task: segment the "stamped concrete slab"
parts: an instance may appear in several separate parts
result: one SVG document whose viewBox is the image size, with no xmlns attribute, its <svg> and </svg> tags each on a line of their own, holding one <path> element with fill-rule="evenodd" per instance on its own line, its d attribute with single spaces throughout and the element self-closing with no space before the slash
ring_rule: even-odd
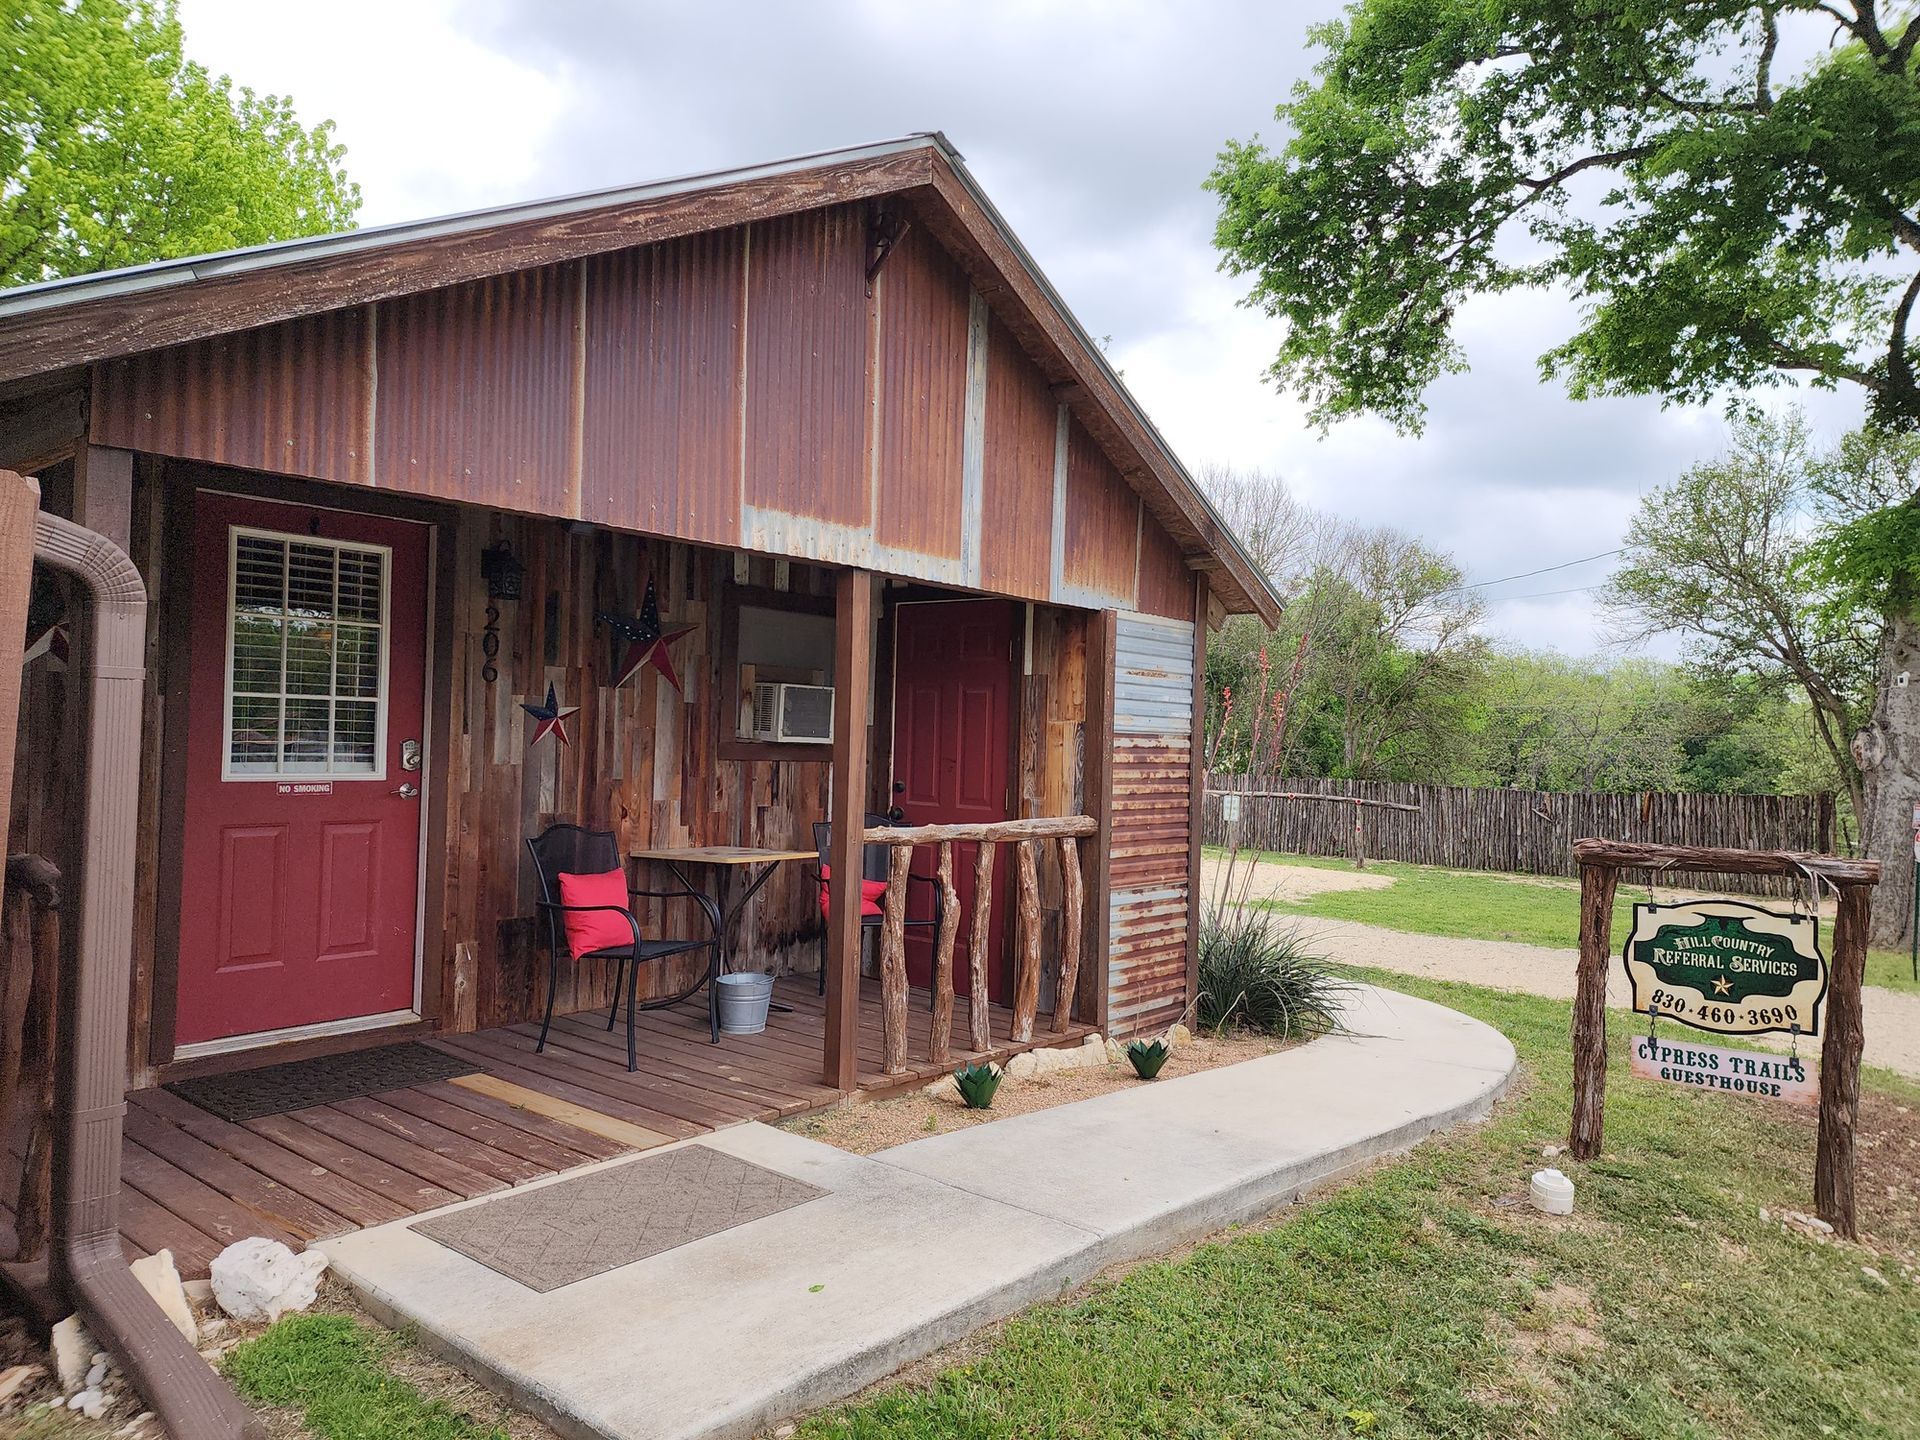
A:
<svg viewBox="0 0 1920 1440">
<path fill-rule="evenodd" d="M 1147 1254 L 1257 1214 L 1375 1155 L 1408 1147 L 1437 1128 L 1485 1112 L 1512 1074 L 1513 1047 L 1490 1027 L 1423 1001 L 1364 988 L 1348 1018 L 1356 1033 L 1216 1071 L 1150 1084 L 861 1157 L 753 1123 L 697 1140 L 827 1192 L 812 1201 L 540 1295 L 412 1231 L 408 1220 L 323 1243 L 336 1271 L 382 1319 L 418 1326 L 424 1340 L 567 1435 L 612 1440 L 733 1440 L 849 1394 L 991 1321 L 1072 1289 L 1115 1260 Z"/>
</svg>

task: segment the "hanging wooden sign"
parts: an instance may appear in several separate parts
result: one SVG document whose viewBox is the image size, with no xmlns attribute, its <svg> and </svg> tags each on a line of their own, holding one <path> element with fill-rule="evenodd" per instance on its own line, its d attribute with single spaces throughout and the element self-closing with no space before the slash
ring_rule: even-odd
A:
<svg viewBox="0 0 1920 1440">
<path fill-rule="evenodd" d="M 1670 1041 L 1651 1035 L 1638 1037 L 1631 1046 L 1630 1071 L 1637 1077 L 1662 1080 L 1724 1093 L 1753 1095 L 1807 1105 L 1818 1103 L 1818 1083 L 1812 1063 L 1795 1055 L 1779 1055 L 1694 1044 L 1684 1039 Z"/>
<path fill-rule="evenodd" d="M 1731 900 L 1687 900 L 1673 903 L 1641 903 L 1634 906 L 1634 927 L 1622 950 L 1635 1012 L 1678 1021 L 1698 1029 L 1733 1035 L 1776 1033 L 1816 1036 L 1828 982 L 1828 965 L 1818 946 L 1814 919 Z"/>
</svg>

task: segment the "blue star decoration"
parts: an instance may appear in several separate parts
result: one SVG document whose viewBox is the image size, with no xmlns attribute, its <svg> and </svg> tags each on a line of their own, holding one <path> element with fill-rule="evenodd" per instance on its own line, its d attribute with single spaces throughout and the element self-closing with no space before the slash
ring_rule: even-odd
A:
<svg viewBox="0 0 1920 1440">
<path fill-rule="evenodd" d="M 578 707 L 563 708 L 558 705 L 555 686 L 550 682 L 543 704 L 522 702 L 520 707 L 538 722 L 533 731 L 528 743 L 530 749 L 551 733 L 560 745 L 570 744 L 565 724 L 568 718 L 578 713 Z"/>
<path fill-rule="evenodd" d="M 692 625 L 665 629 L 658 608 L 654 583 L 649 579 L 640 615 L 628 618 L 601 611 L 595 617 L 627 642 L 615 670 L 614 689 L 619 687 L 648 665 L 655 666 L 676 691 L 683 690 L 668 650 L 668 644 L 693 630 Z"/>
</svg>

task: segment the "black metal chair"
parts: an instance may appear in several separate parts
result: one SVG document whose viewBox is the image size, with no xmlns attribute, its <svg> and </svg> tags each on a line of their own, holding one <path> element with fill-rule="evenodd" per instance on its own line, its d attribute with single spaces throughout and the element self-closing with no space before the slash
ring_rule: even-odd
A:
<svg viewBox="0 0 1920 1440">
<path fill-rule="evenodd" d="M 707 916 L 712 932 L 711 938 L 646 940 L 631 906 L 569 906 L 562 903 L 558 877 L 562 874 L 597 874 L 624 869 L 614 832 L 589 830 L 572 824 L 555 824 L 526 842 L 540 889 L 539 907 L 546 920 L 550 962 L 549 995 L 536 1052 L 544 1051 L 553 1015 L 560 957 L 564 947 L 573 963 L 590 958 L 614 960 L 617 969 L 607 1028 L 611 1032 L 619 1011 L 621 985 L 626 989 L 628 1071 L 637 1069 L 635 1011 L 673 1006 L 707 987 L 711 1044 L 719 1041 L 718 1004 L 714 979 L 720 970 L 722 922 L 716 903 L 710 897 L 685 890 L 655 891 L 628 887 L 629 898 L 642 897 L 693 900 Z M 636 1004 L 637 978 L 640 964 L 705 948 L 709 954 L 704 978 L 676 996 Z M 566 913 L 605 912 L 623 915 L 631 931 L 632 942 L 572 955 L 560 917 Z"/>
<path fill-rule="evenodd" d="M 824 893 L 835 882 L 824 875 L 830 864 L 831 822 L 815 822 L 812 827 L 819 869 L 807 872 Z M 884 881 L 889 879 L 889 847 L 881 844 L 863 845 L 862 879 Z M 906 919 L 906 927 L 937 929 L 943 914 L 943 897 L 936 880 L 932 877 L 910 873 L 908 878 L 910 896 L 913 883 L 925 884 L 932 893 L 934 912 L 932 919 Z M 868 812 L 863 815 L 863 829 L 903 824 L 906 820 L 897 812 L 891 815 Z M 818 993 L 825 994 L 828 959 L 828 931 L 823 925 L 819 942 L 820 957 Z M 884 924 L 884 915 L 863 915 L 861 921 L 863 947 L 866 934 Z"/>
</svg>

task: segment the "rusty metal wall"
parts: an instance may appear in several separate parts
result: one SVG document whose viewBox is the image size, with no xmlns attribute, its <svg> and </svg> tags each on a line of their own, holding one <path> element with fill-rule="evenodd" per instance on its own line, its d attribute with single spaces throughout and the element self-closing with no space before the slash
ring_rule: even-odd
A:
<svg viewBox="0 0 1920 1440">
<path fill-rule="evenodd" d="M 1191 844 L 1195 843 L 1191 810 L 1194 623 L 1122 612 L 1116 624 L 1109 898 L 1109 1027 L 1117 1035 L 1160 1028 L 1179 1018 L 1190 998 L 1186 993 Z"/>
<path fill-rule="evenodd" d="M 91 437 L 97 444 L 350 483 L 368 480 L 367 414 L 370 395 L 367 332 L 370 310 L 359 308 L 314 316 L 103 364 L 93 370 Z"/>
<path fill-rule="evenodd" d="M 909 230 L 888 258 L 879 279 L 879 338 L 877 358 L 877 502 L 873 519 L 877 545 L 956 560 L 961 554 L 964 439 L 970 290 L 964 274 L 924 230 Z"/>
<path fill-rule="evenodd" d="M 868 213 L 856 203 L 465 284 L 104 364 L 93 373 L 92 441 L 126 449 L 608 524 L 618 528 L 1095 609 L 1120 608 L 1178 617 L 1191 615 L 1191 573 L 1182 554 L 1021 347 L 929 231 L 909 230 L 867 297 Z"/>
<path fill-rule="evenodd" d="M 861 206 L 841 206 L 754 225 L 747 240 L 745 506 L 830 525 L 864 527 L 869 523 L 869 487 L 866 460 L 866 403 L 870 324 L 865 288 L 865 232 Z"/>
<path fill-rule="evenodd" d="M 585 262 L 585 383 L 580 490 L 582 516 L 616 526 L 718 544 L 736 542 L 740 527 L 741 394 L 740 389 L 745 233 L 734 228 L 665 244 L 616 252 Z"/>
<path fill-rule="evenodd" d="M 1078 420 L 1070 420 L 1067 440 L 1063 522 L 1064 536 L 1062 582 L 1070 591 L 1083 592 L 1088 599 L 1104 599 L 1107 605 L 1133 606 L 1140 524 L 1140 500 Z"/>
<path fill-rule="evenodd" d="M 981 588 L 1025 598 L 1046 598 L 1050 592 L 1053 486 L 1058 405 L 1043 374 L 1026 355 L 1011 332 L 996 319 L 992 322 L 988 350 L 982 512 L 985 519 L 980 555 Z"/>
<path fill-rule="evenodd" d="M 386 488 L 537 514 L 578 516 L 575 459 L 579 330 L 579 266 L 568 265 L 525 271 L 382 303 L 376 307 L 376 393 L 373 484 Z"/>
</svg>

